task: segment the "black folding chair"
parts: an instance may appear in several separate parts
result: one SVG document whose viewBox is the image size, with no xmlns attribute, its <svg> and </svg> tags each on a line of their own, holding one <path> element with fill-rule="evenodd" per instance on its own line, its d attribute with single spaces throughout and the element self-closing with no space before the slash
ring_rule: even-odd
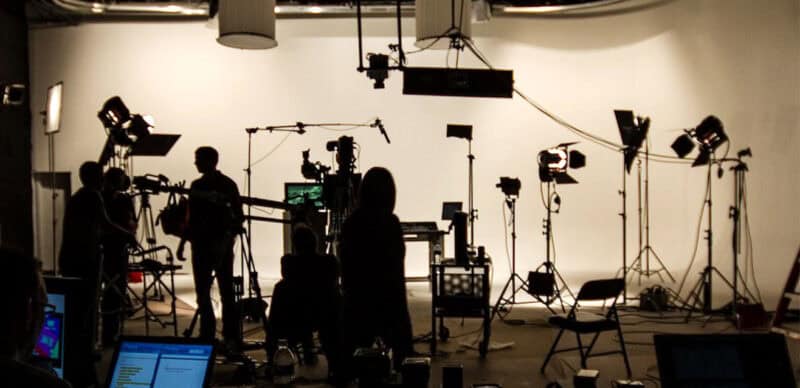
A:
<svg viewBox="0 0 800 388">
<path fill-rule="evenodd" d="M 561 328 L 540 370 L 542 374 L 552 356 L 557 353 L 578 350 L 581 358 L 581 367 L 586 369 L 586 360 L 591 357 L 620 353 L 623 355 L 628 378 L 632 376 L 616 306 L 616 302 L 624 287 L 624 279 L 620 278 L 613 279 L 595 280 L 585 283 L 581 288 L 575 302 L 567 315 L 556 315 L 549 318 L 548 322 L 552 325 Z M 600 334 L 605 331 L 613 331 L 616 330 L 619 338 L 620 350 L 609 351 L 591 354 L 592 350 Z M 605 314 L 591 314 L 587 316 L 577 312 L 579 303 L 585 301 L 607 301 L 612 300 L 611 304 L 606 309 Z M 558 344 L 565 330 L 575 332 L 578 346 L 570 348 L 557 349 Z M 580 335 L 594 333 L 593 339 L 588 347 L 584 347 Z"/>
</svg>

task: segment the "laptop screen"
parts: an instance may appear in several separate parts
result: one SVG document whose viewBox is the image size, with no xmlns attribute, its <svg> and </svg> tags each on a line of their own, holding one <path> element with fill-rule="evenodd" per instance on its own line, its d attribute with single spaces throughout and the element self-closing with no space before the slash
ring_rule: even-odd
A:
<svg viewBox="0 0 800 388">
<path fill-rule="evenodd" d="M 160 339 L 151 337 L 146 339 L 122 339 L 117 349 L 112 367 L 109 386 L 117 388 L 134 387 L 172 388 L 177 387 L 203 387 L 207 386 L 211 365 L 213 361 L 213 346 L 209 344 L 190 343 L 193 341 L 185 343 L 176 339 Z"/>
<path fill-rule="evenodd" d="M 737 388 L 758 388 L 762 387 L 781 388 L 792 388 L 796 387 L 785 338 L 776 334 L 744 334 L 740 335 L 654 335 L 661 384 L 662 388 L 691 388 L 695 387 L 712 388 L 716 387 Z"/>
</svg>

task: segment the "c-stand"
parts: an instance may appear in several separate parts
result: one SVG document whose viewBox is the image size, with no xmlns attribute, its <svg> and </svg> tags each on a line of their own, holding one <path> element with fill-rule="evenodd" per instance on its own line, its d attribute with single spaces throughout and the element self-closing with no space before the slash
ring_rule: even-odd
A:
<svg viewBox="0 0 800 388">
<path fill-rule="evenodd" d="M 528 288 L 544 291 L 540 293 L 531 289 L 531 293 L 535 299 L 546 306 L 555 315 L 555 311 L 549 306 L 558 299 L 561 306 L 562 312 L 566 312 L 561 295 L 565 289 L 572 299 L 575 299 L 574 295 L 569 288 L 555 265 L 555 257 L 551 258 L 551 244 L 553 243 L 552 228 L 552 213 L 559 213 L 561 202 L 560 198 L 555 191 L 555 181 L 547 181 L 547 202 L 545 203 L 547 212 L 547 216 L 544 222 L 544 234 L 546 238 L 546 260 L 535 269 L 535 273 L 543 274 L 545 287 L 539 287 L 535 284 L 530 284 Z M 559 207 L 555 210 L 552 209 L 554 201 Z M 539 272 L 543 268 L 545 272 Z"/>
<path fill-rule="evenodd" d="M 745 296 L 738 291 L 739 273 L 738 255 L 740 248 L 740 238 L 741 228 L 740 224 L 741 206 L 744 200 L 745 174 L 747 170 L 747 166 L 740 157 L 735 159 L 714 159 L 712 152 L 708 166 L 706 200 L 708 215 L 708 228 L 706 232 L 708 262 L 703 270 L 700 278 L 690 291 L 687 301 L 694 299 L 689 307 L 686 321 L 688 322 L 693 312 L 700 304 L 705 315 L 714 313 L 712 302 L 713 292 L 712 283 L 713 275 L 716 274 L 727 286 L 732 292 L 732 300 L 729 304 L 729 309 L 723 309 L 715 312 L 728 314 L 735 319 L 737 303 L 741 300 L 748 300 Z M 729 216 L 734 221 L 732 242 L 733 252 L 733 282 L 729 281 L 713 264 L 712 234 L 712 167 L 715 163 L 720 165 L 724 162 L 736 162 L 735 166 L 731 168 L 735 173 L 734 188 L 734 206 L 731 206 Z M 754 299 L 753 295 L 748 295 Z"/>
<path fill-rule="evenodd" d="M 627 276 L 630 271 L 638 272 L 639 276 L 639 284 L 641 284 L 641 277 L 644 276 L 648 278 L 653 275 L 657 275 L 662 282 L 664 279 L 661 275 L 662 270 L 674 284 L 675 280 L 654 249 L 650 244 L 650 229 L 649 184 L 649 141 L 645 138 L 645 154 L 644 162 L 645 166 L 644 185 L 644 193 L 642 196 L 642 176 L 641 159 L 637 165 L 638 179 L 637 183 L 638 199 L 639 225 L 639 245 L 640 249 L 636 258 L 628 268 L 624 268 L 625 282 L 627 285 Z M 656 259 L 659 268 L 655 269 L 651 269 L 650 259 L 651 255 Z M 644 246 L 642 246 L 642 227 L 644 230 Z M 642 198 L 644 198 L 644 209 L 642 206 Z M 644 218 L 644 225 L 642 225 L 642 218 Z M 644 269 L 641 267 L 644 261 Z"/>
<path fill-rule="evenodd" d="M 512 230 L 511 234 L 512 240 L 511 273 L 498 299 L 493 308 L 490 320 L 493 320 L 497 314 L 503 314 L 502 317 L 509 312 L 508 306 L 512 306 L 518 303 L 516 299 L 516 294 L 522 290 L 527 290 L 528 286 L 527 281 L 520 276 L 516 271 L 516 204 L 517 196 L 506 195 L 505 204 L 510 209 Z M 506 298 L 506 292 L 510 290 L 510 296 Z"/>
</svg>

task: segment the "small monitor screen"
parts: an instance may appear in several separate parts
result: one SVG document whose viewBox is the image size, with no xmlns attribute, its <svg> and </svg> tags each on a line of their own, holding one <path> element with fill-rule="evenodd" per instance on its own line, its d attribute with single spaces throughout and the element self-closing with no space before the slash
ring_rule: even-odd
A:
<svg viewBox="0 0 800 388">
<path fill-rule="evenodd" d="M 62 338 L 61 333 L 63 329 L 63 315 L 53 312 L 46 312 L 44 322 L 40 335 L 34 350 L 34 355 L 39 358 L 57 362 L 61 360 L 61 350 Z"/>
<path fill-rule="evenodd" d="M 313 183 L 285 183 L 285 201 L 291 205 L 301 205 L 307 202 L 312 202 L 315 208 L 323 208 L 323 187 L 321 184 Z"/>
<path fill-rule="evenodd" d="M 212 355 L 212 344 L 192 344 L 145 342 L 123 340 L 120 344 L 113 368 L 109 386 L 117 388 L 139 388 L 143 387 L 160 388 L 166 388 L 185 387 L 198 388 L 206 386 L 206 378 Z"/>
<path fill-rule="evenodd" d="M 40 335 L 34 348 L 33 355 L 36 359 L 46 363 L 51 367 L 60 378 L 63 378 L 63 362 L 65 330 L 65 295 L 54 293 L 48 293 L 48 305 L 52 306 L 52 310 L 45 313 L 45 317 L 42 329 Z"/>
</svg>

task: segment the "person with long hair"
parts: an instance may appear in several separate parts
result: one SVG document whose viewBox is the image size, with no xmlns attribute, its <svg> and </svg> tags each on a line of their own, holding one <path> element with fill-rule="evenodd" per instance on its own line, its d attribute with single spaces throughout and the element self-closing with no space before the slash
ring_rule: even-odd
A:
<svg viewBox="0 0 800 388">
<path fill-rule="evenodd" d="M 370 347 L 378 336 L 392 350 L 396 368 L 413 352 L 412 330 L 406 293 L 405 274 L 405 248 L 399 218 L 393 213 L 396 199 L 396 190 L 393 177 L 387 169 L 375 166 L 366 173 L 360 186 L 357 207 L 343 225 L 340 254 L 344 300 L 344 318 L 346 350 L 350 352 L 358 347 Z"/>
</svg>

